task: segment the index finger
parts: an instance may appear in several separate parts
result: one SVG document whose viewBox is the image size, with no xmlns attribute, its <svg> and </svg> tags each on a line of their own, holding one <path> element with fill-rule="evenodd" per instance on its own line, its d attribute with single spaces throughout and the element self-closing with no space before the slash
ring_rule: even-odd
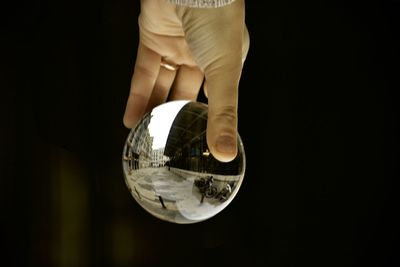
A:
<svg viewBox="0 0 400 267">
<path fill-rule="evenodd" d="M 131 83 L 130 92 L 127 103 L 123 120 L 124 125 L 128 128 L 134 127 L 144 114 L 158 75 L 160 68 L 161 56 L 141 43 L 139 41 L 137 56 Z"/>
</svg>

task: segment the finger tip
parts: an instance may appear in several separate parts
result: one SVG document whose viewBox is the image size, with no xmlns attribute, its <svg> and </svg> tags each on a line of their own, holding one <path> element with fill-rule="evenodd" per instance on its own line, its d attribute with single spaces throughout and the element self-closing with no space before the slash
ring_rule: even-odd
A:
<svg viewBox="0 0 400 267">
<path fill-rule="evenodd" d="M 219 153 L 217 153 L 213 155 L 217 160 L 221 162 L 226 163 L 230 162 L 235 159 L 236 155 L 237 154 L 232 155 L 234 154 Z"/>
<path fill-rule="evenodd" d="M 123 120 L 123 124 L 126 128 L 131 129 L 135 126 L 135 121 L 130 118 L 126 116 L 124 116 Z"/>
<path fill-rule="evenodd" d="M 230 162 L 236 158 L 237 152 L 231 152 L 229 153 L 225 152 L 221 152 L 217 150 L 212 151 L 211 149 L 211 153 L 214 157 L 216 159 L 221 162 L 226 163 Z"/>
<path fill-rule="evenodd" d="M 217 139 L 214 147 L 210 148 L 211 152 L 216 159 L 222 162 L 229 162 L 233 160 L 237 155 L 237 143 L 233 137 L 228 135 L 222 135 L 217 138 Z"/>
</svg>

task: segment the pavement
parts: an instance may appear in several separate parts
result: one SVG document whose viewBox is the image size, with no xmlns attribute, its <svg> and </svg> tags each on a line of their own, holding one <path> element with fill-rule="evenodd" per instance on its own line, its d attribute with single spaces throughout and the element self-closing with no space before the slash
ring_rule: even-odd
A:
<svg viewBox="0 0 400 267">
<path fill-rule="evenodd" d="M 126 174 L 126 182 L 131 191 L 132 195 L 139 204 L 146 210 L 158 218 L 169 221 L 180 223 L 189 223 L 206 219 L 214 215 L 226 207 L 231 200 L 222 202 L 217 199 L 204 199 L 201 203 L 202 195 L 193 182 L 201 177 L 205 177 L 211 174 L 204 174 L 171 168 L 169 171 L 167 166 L 158 168 L 149 168 L 132 170 L 131 174 Z M 232 176 L 227 177 L 222 175 L 212 175 L 217 182 L 214 186 L 222 188 L 225 185 L 227 180 L 231 181 L 236 180 L 236 184 L 240 180 L 240 176 L 236 176 L 234 180 Z"/>
</svg>

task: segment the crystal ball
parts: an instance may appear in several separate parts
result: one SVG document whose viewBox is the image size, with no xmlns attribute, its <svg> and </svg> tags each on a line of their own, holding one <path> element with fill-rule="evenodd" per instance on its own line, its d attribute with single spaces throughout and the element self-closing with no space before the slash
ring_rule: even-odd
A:
<svg viewBox="0 0 400 267">
<path fill-rule="evenodd" d="M 206 140 L 206 133 L 208 106 L 204 103 L 189 101 L 171 101 L 158 106 L 144 116 L 134 129 L 130 131 L 124 146 L 122 159 L 125 182 L 133 197 L 141 207 L 157 218 L 174 223 L 185 224 L 203 221 L 212 217 L 220 212 L 229 205 L 237 193 L 242 183 L 245 171 L 245 154 L 243 144 L 238 134 L 238 153 L 235 159 L 229 162 L 219 162 L 209 151 Z"/>
</svg>

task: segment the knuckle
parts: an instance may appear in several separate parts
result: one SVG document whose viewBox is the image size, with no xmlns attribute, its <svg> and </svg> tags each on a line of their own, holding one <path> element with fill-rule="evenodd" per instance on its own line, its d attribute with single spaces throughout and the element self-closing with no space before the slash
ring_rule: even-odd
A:
<svg viewBox="0 0 400 267">
<path fill-rule="evenodd" d="M 236 124 L 237 116 L 237 110 L 236 106 L 230 105 L 231 106 L 226 106 L 222 107 L 216 111 L 214 117 L 214 121 L 217 123 L 231 124 L 234 125 Z"/>
</svg>

